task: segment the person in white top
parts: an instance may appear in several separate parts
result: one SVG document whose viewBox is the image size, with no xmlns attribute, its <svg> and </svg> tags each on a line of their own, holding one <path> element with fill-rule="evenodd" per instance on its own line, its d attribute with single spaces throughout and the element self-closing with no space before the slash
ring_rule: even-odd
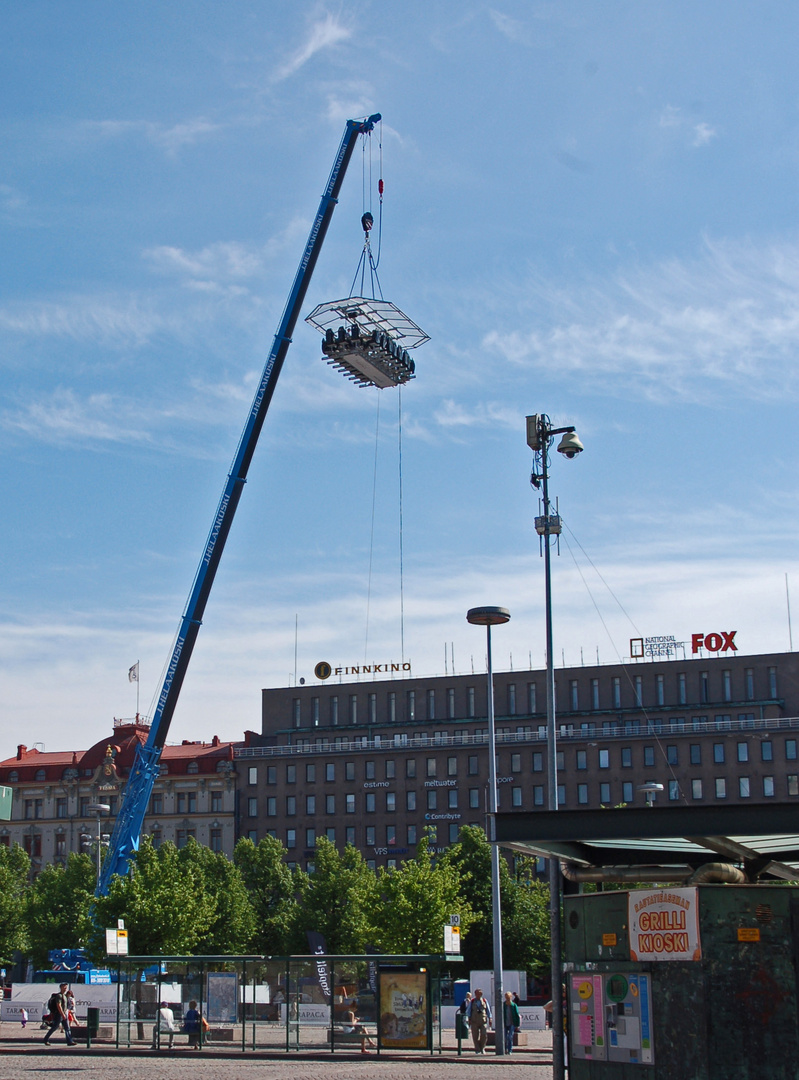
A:
<svg viewBox="0 0 799 1080">
<path fill-rule="evenodd" d="M 175 1024 L 173 1011 L 168 1005 L 166 1001 L 163 1001 L 158 1012 L 157 1022 L 153 1029 L 153 1036 L 152 1049 L 156 1049 L 159 1044 L 158 1034 L 169 1034 L 168 1048 L 171 1050 L 173 1046 L 174 1035 L 178 1029 Z"/>
</svg>

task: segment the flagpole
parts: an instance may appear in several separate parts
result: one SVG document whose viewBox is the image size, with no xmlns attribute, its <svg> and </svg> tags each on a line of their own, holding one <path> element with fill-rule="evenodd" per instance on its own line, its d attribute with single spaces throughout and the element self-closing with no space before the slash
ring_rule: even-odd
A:
<svg viewBox="0 0 799 1080">
<path fill-rule="evenodd" d="M 136 666 L 137 677 L 136 681 L 137 693 L 136 716 L 136 720 L 138 723 L 139 715 L 140 689 L 140 672 L 139 665 L 140 661 L 137 659 Z"/>
</svg>

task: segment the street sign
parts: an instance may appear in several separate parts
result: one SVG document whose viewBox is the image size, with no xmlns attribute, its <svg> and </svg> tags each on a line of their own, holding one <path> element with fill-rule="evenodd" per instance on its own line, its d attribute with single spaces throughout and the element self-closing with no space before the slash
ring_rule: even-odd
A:
<svg viewBox="0 0 799 1080">
<path fill-rule="evenodd" d="M 128 931 L 117 929 L 106 929 L 106 953 L 110 956 L 128 955 Z"/>
<path fill-rule="evenodd" d="M 444 926 L 444 954 L 459 955 L 461 951 L 460 926 Z"/>
</svg>

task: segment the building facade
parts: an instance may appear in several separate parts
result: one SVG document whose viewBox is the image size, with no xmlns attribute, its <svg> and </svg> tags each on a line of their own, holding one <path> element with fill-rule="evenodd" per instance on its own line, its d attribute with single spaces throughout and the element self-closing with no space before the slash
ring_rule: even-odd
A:
<svg viewBox="0 0 799 1080">
<path fill-rule="evenodd" d="M 316 837 L 326 836 L 339 847 L 352 842 L 374 867 L 395 865 L 410 854 L 427 828 L 439 850 L 455 842 L 463 824 L 486 825 L 488 772 L 486 677 L 478 675 L 326 682 L 262 691 L 262 732 L 245 734 L 245 744 L 234 749 L 240 793 L 240 833 L 256 841 L 269 832 L 287 845 L 291 862 L 312 870 Z M 706 804 L 799 799 L 799 661 L 794 653 L 745 656 L 731 651 L 717 656 L 559 669 L 556 673 L 559 806 L 584 808 L 645 803 L 641 785 L 652 781 L 664 785 L 658 803 Z M 494 672 L 499 809 L 528 811 L 547 807 L 545 671 Z"/>
<path fill-rule="evenodd" d="M 146 740 L 150 727 L 139 718 L 115 721 L 112 735 L 85 751 L 47 752 L 20 745 L 15 756 L 0 763 L 0 784 L 12 787 L 12 820 L 0 823 L 0 845 L 19 844 L 31 855 L 33 876 L 47 863 L 64 863 L 71 852 L 97 851 L 97 815 L 88 808 L 99 803 L 110 807 L 110 813 L 101 816 L 101 835 L 111 833 L 137 744 Z M 211 743 L 189 742 L 163 748 L 159 778 L 155 784 L 143 830 L 157 845 L 168 839 L 183 847 L 190 837 L 231 857 L 236 837 L 236 767 L 233 757 L 233 744 L 214 738 Z"/>
</svg>

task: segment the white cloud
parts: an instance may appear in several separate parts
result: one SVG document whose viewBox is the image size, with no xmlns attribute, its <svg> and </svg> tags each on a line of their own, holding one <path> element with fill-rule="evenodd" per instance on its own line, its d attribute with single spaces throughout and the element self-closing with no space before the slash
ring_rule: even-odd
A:
<svg viewBox="0 0 799 1080">
<path fill-rule="evenodd" d="M 584 281 L 567 290 L 536 277 L 527 283 L 528 295 L 519 301 L 527 316 L 514 315 L 514 324 L 528 323 L 529 329 L 493 330 L 483 340 L 484 348 L 503 356 L 510 363 L 529 368 L 579 373 L 591 387 L 624 396 L 694 400 L 705 397 L 709 383 L 732 394 L 767 400 L 799 395 L 799 375 L 794 358 L 799 330 L 799 244 L 786 242 L 762 248 L 752 244 L 708 241 L 694 261 L 671 261 L 622 273 L 609 280 Z"/>
<path fill-rule="evenodd" d="M 174 155 L 185 146 L 192 145 L 218 131 L 221 126 L 203 117 L 198 117 L 171 125 L 160 122 L 141 120 L 119 120 L 87 121 L 82 126 L 83 130 L 96 134 L 103 138 L 119 138 L 131 135 L 140 135 L 153 144 L 162 148 L 170 155 Z"/>
<path fill-rule="evenodd" d="M 694 126 L 694 131 L 693 146 L 700 147 L 708 144 L 713 138 L 717 137 L 717 131 L 711 127 L 706 123 L 702 122 Z"/>
<path fill-rule="evenodd" d="M 140 345 L 168 327 L 171 321 L 156 313 L 149 304 L 136 298 L 73 295 L 56 300 L 9 304 L 0 309 L 0 330 L 30 337 L 57 337 L 106 344 L 113 342 Z"/>
<path fill-rule="evenodd" d="M 342 24 L 337 17 L 327 12 L 323 17 L 317 19 L 311 26 L 305 41 L 295 52 L 286 63 L 279 68 L 274 76 L 275 81 L 287 78 L 295 73 L 320 51 L 334 47 L 352 36 L 352 30 Z"/>
</svg>

